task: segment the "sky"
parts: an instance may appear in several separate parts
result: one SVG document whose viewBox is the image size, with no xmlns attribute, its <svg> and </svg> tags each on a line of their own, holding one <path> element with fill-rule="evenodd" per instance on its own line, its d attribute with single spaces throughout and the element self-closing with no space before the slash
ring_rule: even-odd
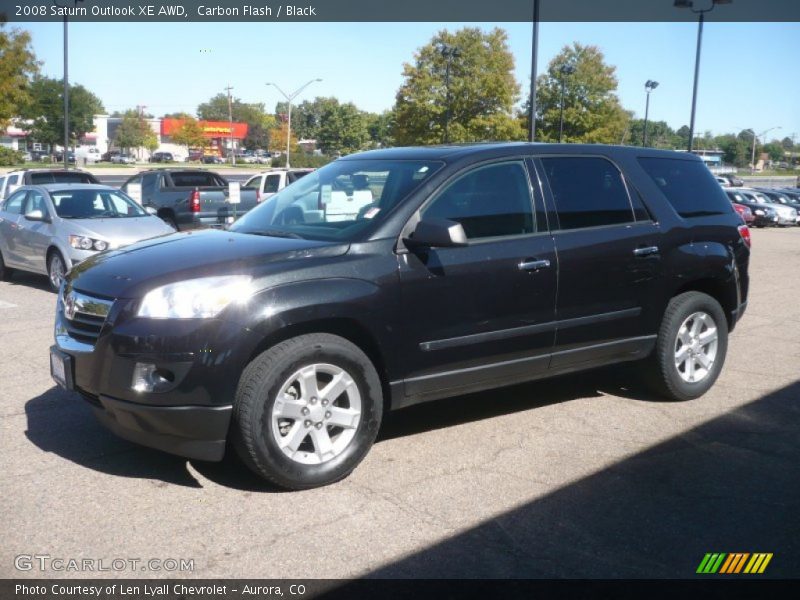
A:
<svg viewBox="0 0 800 600">
<path fill-rule="evenodd" d="M 528 23 L 79 23 L 69 23 L 70 82 L 83 84 L 101 99 L 108 113 L 144 104 L 153 115 L 179 111 L 194 113 L 198 105 L 231 85 L 235 96 L 246 102 L 264 102 L 270 111 L 282 97 L 265 83 L 273 81 L 290 93 L 311 79 L 320 78 L 324 81 L 310 85 L 297 101 L 327 95 L 355 103 L 360 109 L 377 112 L 390 108 L 402 80 L 402 66 L 441 29 L 453 31 L 465 26 L 502 27 L 508 32 L 510 49 L 515 58 L 516 75 L 526 99 L 530 82 L 532 26 Z M 710 131 L 717 134 L 749 128 L 759 132 L 776 127 L 767 138 L 800 137 L 800 81 L 797 63 L 800 23 L 705 23 L 695 132 Z M 540 23 L 538 70 L 540 74 L 563 46 L 575 42 L 596 45 L 604 52 L 607 64 L 615 66 L 623 106 L 643 118 L 645 105 L 644 82 L 651 78 L 661 85 L 651 94 L 650 120 L 663 120 L 676 129 L 689 122 L 697 29 L 694 23 Z M 29 23 L 19 25 L 32 33 L 34 50 L 46 76 L 61 78 L 63 71 L 62 23 Z"/>
</svg>

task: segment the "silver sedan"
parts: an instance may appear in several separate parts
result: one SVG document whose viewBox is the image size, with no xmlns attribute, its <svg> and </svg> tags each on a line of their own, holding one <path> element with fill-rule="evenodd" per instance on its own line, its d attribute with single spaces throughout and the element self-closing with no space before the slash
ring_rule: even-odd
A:
<svg viewBox="0 0 800 600">
<path fill-rule="evenodd" d="M 46 274 L 53 289 L 58 290 L 64 275 L 75 265 L 101 251 L 118 248 L 141 240 L 175 232 L 173 228 L 143 208 L 120 190 L 104 185 L 82 184 L 48 184 L 21 187 L 0 205 L 0 279 L 5 278 L 15 269 Z"/>
</svg>

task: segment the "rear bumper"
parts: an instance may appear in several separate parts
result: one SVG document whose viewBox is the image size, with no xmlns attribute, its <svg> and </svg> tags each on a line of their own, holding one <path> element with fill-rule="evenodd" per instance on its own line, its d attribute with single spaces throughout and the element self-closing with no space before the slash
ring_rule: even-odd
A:
<svg viewBox="0 0 800 600">
<path fill-rule="evenodd" d="M 183 406 L 155 407 L 128 402 L 101 395 L 99 399 L 99 405 L 91 403 L 97 419 L 118 436 L 138 444 L 188 458 L 212 461 L 219 461 L 224 457 L 226 440 L 232 412 L 232 405 L 216 406 Z"/>
</svg>

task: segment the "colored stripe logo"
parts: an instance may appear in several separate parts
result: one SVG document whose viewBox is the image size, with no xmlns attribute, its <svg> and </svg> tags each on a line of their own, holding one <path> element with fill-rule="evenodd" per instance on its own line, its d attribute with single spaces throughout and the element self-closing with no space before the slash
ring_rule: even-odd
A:
<svg viewBox="0 0 800 600">
<path fill-rule="evenodd" d="M 700 564 L 697 568 L 696 573 L 701 574 L 762 574 L 773 557 L 773 553 L 706 553 Z"/>
</svg>

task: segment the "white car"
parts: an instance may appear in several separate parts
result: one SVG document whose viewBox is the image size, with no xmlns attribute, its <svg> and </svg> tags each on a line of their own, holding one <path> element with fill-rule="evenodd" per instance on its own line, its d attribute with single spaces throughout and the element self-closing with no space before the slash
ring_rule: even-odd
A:
<svg viewBox="0 0 800 600">
<path fill-rule="evenodd" d="M 135 164 L 136 160 L 133 156 L 126 154 L 117 154 L 111 157 L 111 163 L 116 164 Z"/>
<path fill-rule="evenodd" d="M 253 176 L 241 187 L 248 189 L 256 189 L 256 194 L 257 202 L 261 202 L 267 199 L 290 184 L 300 179 L 315 170 L 310 168 L 274 168 Z"/>
</svg>

